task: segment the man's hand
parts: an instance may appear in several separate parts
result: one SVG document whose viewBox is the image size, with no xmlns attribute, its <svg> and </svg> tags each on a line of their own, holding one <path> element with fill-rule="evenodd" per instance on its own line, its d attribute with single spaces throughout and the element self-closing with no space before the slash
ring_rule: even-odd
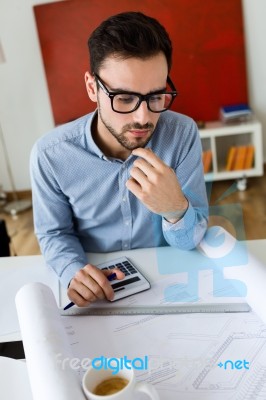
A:
<svg viewBox="0 0 266 400">
<path fill-rule="evenodd" d="M 117 268 L 107 271 L 106 270 L 102 271 L 95 266 L 88 263 L 87 265 L 78 271 L 77 271 L 70 284 L 67 293 L 70 300 L 80 307 L 84 307 L 89 305 L 90 303 L 100 299 L 105 299 L 112 300 L 114 296 L 114 293 L 110 283 L 107 278 L 107 276 L 113 273 L 116 273 L 117 279 L 121 280 L 125 277 L 124 273 Z"/>
<path fill-rule="evenodd" d="M 131 178 L 127 181 L 126 186 L 149 210 L 157 214 L 169 214 L 180 211 L 180 214 L 184 213 L 188 206 L 188 202 L 183 194 L 179 183 L 176 176 L 175 172 L 149 149 L 139 148 L 133 150 L 131 154 L 141 157 L 141 158 L 136 159 L 130 172 Z M 173 223 L 177 222 L 180 218 L 173 218 L 169 217 L 168 221 Z"/>
</svg>

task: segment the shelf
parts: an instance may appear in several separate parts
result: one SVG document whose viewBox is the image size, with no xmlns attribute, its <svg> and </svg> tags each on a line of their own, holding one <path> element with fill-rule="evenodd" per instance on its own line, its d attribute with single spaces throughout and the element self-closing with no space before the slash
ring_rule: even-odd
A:
<svg viewBox="0 0 266 400">
<path fill-rule="evenodd" d="M 263 175 L 263 164 L 262 141 L 262 132 L 261 123 L 255 119 L 245 123 L 226 125 L 219 121 L 207 122 L 205 128 L 199 130 L 203 152 L 207 152 L 211 149 L 212 157 L 211 169 L 205 175 L 205 180 L 210 181 L 245 178 L 246 177 L 259 176 Z M 254 147 L 254 156 L 252 168 L 235 170 L 235 169 L 228 171 L 226 170 L 229 151 L 232 147 L 237 147 L 238 150 L 240 146 L 248 146 L 250 145 Z"/>
</svg>

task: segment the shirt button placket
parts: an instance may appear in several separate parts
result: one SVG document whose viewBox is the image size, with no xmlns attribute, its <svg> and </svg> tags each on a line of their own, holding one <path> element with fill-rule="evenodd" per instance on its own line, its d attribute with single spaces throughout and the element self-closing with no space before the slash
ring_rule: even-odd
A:
<svg viewBox="0 0 266 400">
<path fill-rule="evenodd" d="M 131 248 L 132 225 L 132 219 L 130 205 L 128 199 L 128 194 L 126 186 L 126 181 L 128 180 L 128 176 L 127 163 L 126 165 L 125 161 L 121 167 L 119 178 L 119 186 L 121 202 L 122 221 L 123 219 L 121 234 L 122 232 L 121 242 L 122 240 L 122 249 L 126 250 Z"/>
</svg>

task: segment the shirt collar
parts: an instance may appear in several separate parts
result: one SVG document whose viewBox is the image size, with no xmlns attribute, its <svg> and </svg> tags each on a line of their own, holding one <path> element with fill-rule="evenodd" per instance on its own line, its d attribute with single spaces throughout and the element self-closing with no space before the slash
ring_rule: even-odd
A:
<svg viewBox="0 0 266 400">
<path fill-rule="evenodd" d="M 105 155 L 103 153 L 96 144 L 92 136 L 92 124 L 95 118 L 97 118 L 98 110 L 97 112 L 97 108 L 94 112 L 90 113 L 85 128 L 88 145 L 88 148 L 91 153 L 96 155 L 101 158 L 106 159 Z"/>
<path fill-rule="evenodd" d="M 96 144 L 92 136 L 92 124 L 95 118 L 97 118 L 98 112 L 97 108 L 94 112 L 90 113 L 85 127 L 88 144 L 88 148 L 90 152 L 98 156 L 98 157 L 107 161 L 112 161 L 115 160 L 107 157 L 106 157 Z M 151 148 L 151 145 L 152 139 L 146 144 L 145 148 Z M 132 158 L 134 156 L 130 155 L 126 161 Z M 117 160 L 120 161 L 122 160 Z"/>
</svg>

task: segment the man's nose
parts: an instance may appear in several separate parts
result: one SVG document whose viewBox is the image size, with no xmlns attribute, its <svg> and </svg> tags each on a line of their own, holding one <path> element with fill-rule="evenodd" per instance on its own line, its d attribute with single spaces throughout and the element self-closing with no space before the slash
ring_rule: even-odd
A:
<svg viewBox="0 0 266 400">
<path fill-rule="evenodd" d="M 138 109 L 133 112 L 134 116 L 134 121 L 140 123 L 141 125 L 145 125 L 150 119 L 150 112 L 147 105 L 147 103 L 144 99 L 144 101 L 142 101 L 138 108 Z"/>
</svg>

